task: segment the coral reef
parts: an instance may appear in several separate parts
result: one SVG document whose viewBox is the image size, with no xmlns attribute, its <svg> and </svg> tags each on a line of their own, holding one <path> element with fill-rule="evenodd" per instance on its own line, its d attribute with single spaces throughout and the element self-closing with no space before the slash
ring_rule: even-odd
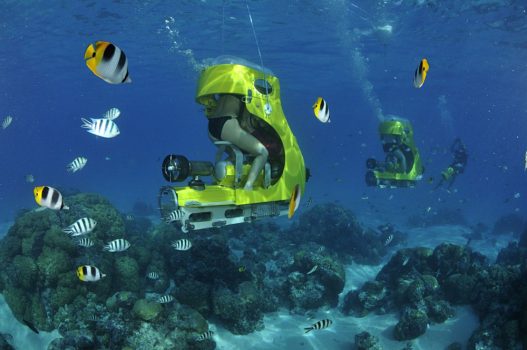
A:
<svg viewBox="0 0 527 350">
<path fill-rule="evenodd" d="M 93 194 L 77 193 L 65 199 L 71 209 L 66 212 L 22 212 L 0 246 L 0 260 L 5 267 L 0 273 L 0 286 L 11 309 L 19 320 L 26 319 L 42 330 L 58 329 L 63 338 L 55 340 L 49 348 L 154 349 L 170 348 L 193 349 L 215 349 L 214 337 L 197 343 L 196 337 L 209 330 L 207 319 L 211 317 L 235 334 L 246 334 L 264 328 L 263 315 L 284 307 L 297 314 L 311 313 L 322 307 L 336 307 L 345 283 L 344 263 L 356 262 L 375 264 L 395 246 L 405 241 L 405 235 L 387 223 L 376 230 L 362 228 L 351 211 L 334 204 L 319 205 L 313 208 L 288 229 L 282 229 L 271 221 L 266 221 L 201 231 L 191 238 L 193 246 L 189 251 L 174 251 L 171 242 L 184 236 L 177 226 L 161 223 L 155 226 L 145 218 L 134 218 L 120 213 L 103 197 Z M 445 279 L 454 273 L 469 274 L 471 270 L 466 268 L 474 260 L 471 254 L 448 247 L 436 251 L 424 249 L 401 250 L 379 274 L 378 278 L 346 297 L 349 313 L 361 315 L 399 310 L 405 314 L 397 328 L 401 339 L 410 339 L 422 331 L 423 322 L 443 322 L 452 315 L 452 310 L 440 290 Z M 97 226 L 88 236 L 96 244 L 89 248 L 81 248 L 61 229 L 82 217 L 89 217 L 97 220 Z M 95 265 L 108 276 L 94 283 L 80 282 L 75 273 L 76 267 L 85 264 Z M 126 238 L 132 246 L 124 252 L 111 253 L 101 250 L 105 243 L 117 238 Z M 357 343 L 364 348 L 379 349 L 378 340 L 365 334 L 357 336 Z M 164 305 L 157 302 L 159 296 L 168 294 L 176 299 Z M 153 271 L 156 277 L 146 278 Z"/>
<path fill-rule="evenodd" d="M 342 308 L 344 313 L 360 317 L 364 316 L 370 312 L 384 313 L 390 311 L 400 311 L 400 319 L 394 330 L 394 338 L 398 340 L 410 340 L 424 334 L 429 323 L 442 323 L 455 314 L 451 305 L 472 305 L 481 320 L 480 328 L 471 336 L 468 346 L 469 350 L 488 348 L 513 349 L 521 348 L 521 344 L 527 341 L 524 331 L 527 327 L 527 314 L 525 310 L 527 297 L 527 248 L 519 247 L 516 243 L 512 243 L 501 251 L 495 265 L 489 265 L 484 256 L 465 247 L 451 244 L 442 244 L 433 249 L 424 248 L 402 249 L 398 251 L 377 275 L 375 281 L 366 282 L 360 289 L 351 291 L 345 296 Z"/>
<path fill-rule="evenodd" d="M 362 228 L 358 221 L 351 211 L 335 204 L 329 203 L 327 204 L 320 204 L 315 206 L 301 216 L 297 225 L 289 230 L 288 234 L 293 242 L 300 244 L 306 242 L 314 242 L 324 246 L 340 254 L 350 255 L 357 262 L 367 264 L 377 264 L 386 253 L 386 248 L 383 241 L 379 238 L 377 234 L 371 230 Z"/>
<path fill-rule="evenodd" d="M 393 335 L 396 340 L 409 340 L 414 339 L 425 333 L 429 322 L 427 314 L 423 311 L 418 310 L 414 309 L 406 309 L 403 313 L 400 320 L 397 324 L 394 329 Z"/>
<path fill-rule="evenodd" d="M 262 308 L 260 304 L 263 297 L 257 287 L 250 282 L 243 282 L 239 287 L 238 293 L 234 293 L 227 288 L 219 288 L 213 291 L 212 300 L 213 298 L 213 313 L 222 319 L 230 331 L 235 334 L 246 334 L 254 331 L 263 329 L 263 317 Z"/>
<path fill-rule="evenodd" d="M 145 299 L 140 299 L 135 302 L 133 309 L 133 312 L 136 317 L 140 319 L 145 321 L 149 321 L 153 320 L 160 314 L 162 310 L 162 305 L 154 301 L 150 301 Z"/>
</svg>

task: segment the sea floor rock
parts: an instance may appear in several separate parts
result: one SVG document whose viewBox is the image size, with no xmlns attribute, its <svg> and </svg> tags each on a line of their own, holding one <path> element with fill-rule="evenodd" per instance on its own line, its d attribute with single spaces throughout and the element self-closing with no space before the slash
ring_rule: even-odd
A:
<svg viewBox="0 0 527 350">
<path fill-rule="evenodd" d="M 162 306 L 158 303 L 154 301 L 150 301 L 145 299 L 140 299 L 135 302 L 133 309 L 133 312 L 136 317 L 140 319 L 145 321 L 149 321 L 153 320 L 160 314 L 162 310 Z"/>
<path fill-rule="evenodd" d="M 394 338 L 401 341 L 404 340 L 411 340 L 416 338 L 422 335 L 426 332 L 429 322 L 428 317 L 425 312 L 419 310 L 411 309 L 407 309 L 403 314 L 400 320 L 394 329 Z"/>
<path fill-rule="evenodd" d="M 378 338 L 365 331 L 365 332 L 360 333 L 355 335 L 355 342 L 356 350 L 382 350 L 382 346 L 380 345 L 379 340 Z"/>
</svg>

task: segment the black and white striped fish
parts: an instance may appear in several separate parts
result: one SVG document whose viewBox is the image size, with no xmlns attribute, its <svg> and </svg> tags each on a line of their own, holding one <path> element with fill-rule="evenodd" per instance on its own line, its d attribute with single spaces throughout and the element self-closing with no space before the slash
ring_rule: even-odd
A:
<svg viewBox="0 0 527 350">
<path fill-rule="evenodd" d="M 97 223 L 94 219 L 86 217 L 85 217 L 78 220 L 72 224 L 67 227 L 63 229 L 63 232 L 69 234 L 73 237 L 74 237 L 90 233 L 96 227 Z"/>
<path fill-rule="evenodd" d="M 172 211 L 165 219 L 165 221 L 168 223 L 180 220 L 184 217 L 185 214 L 184 213 L 181 209 L 179 209 Z"/>
<path fill-rule="evenodd" d="M 159 274 L 156 272 L 150 272 L 147 274 L 147 278 L 154 280 L 156 280 L 160 278 Z"/>
<path fill-rule="evenodd" d="M 87 238 L 83 238 L 77 241 L 77 245 L 87 248 L 91 247 L 95 244 L 94 243 L 91 239 Z"/>
<path fill-rule="evenodd" d="M 12 122 L 13 118 L 12 117 L 8 115 L 9 116 L 6 116 L 2 122 L 2 129 L 6 129 Z"/>
<path fill-rule="evenodd" d="M 64 204 L 62 195 L 58 190 L 52 187 L 48 186 L 38 186 L 34 188 L 34 193 L 35 201 L 42 207 L 51 209 L 56 210 L 67 210 L 70 208 Z"/>
<path fill-rule="evenodd" d="M 99 41 L 94 44 L 96 45 L 90 44 L 86 49 L 84 57 L 86 64 L 93 73 L 105 81 L 112 84 L 131 83 L 128 71 L 128 61 L 124 52 L 119 47 L 109 42 Z"/>
<path fill-rule="evenodd" d="M 109 109 L 103 116 L 103 118 L 105 118 L 111 120 L 117 119 L 120 115 L 120 113 L 121 113 L 119 109 L 114 107 L 114 108 Z"/>
<path fill-rule="evenodd" d="M 92 314 L 88 316 L 87 321 L 92 322 L 97 322 L 99 321 L 99 317 L 98 317 L 95 315 Z"/>
<path fill-rule="evenodd" d="M 130 243 L 127 240 L 123 239 L 116 239 L 106 244 L 104 248 L 102 248 L 106 251 L 113 252 L 121 252 L 126 250 L 130 247 Z"/>
<path fill-rule="evenodd" d="M 80 170 L 85 166 L 87 162 L 87 158 L 83 157 L 76 157 L 72 162 L 67 165 L 67 171 L 72 172 L 76 172 Z"/>
<path fill-rule="evenodd" d="M 313 330 L 317 330 L 324 329 L 330 326 L 333 322 L 329 319 L 323 319 L 313 324 L 312 326 L 304 328 L 305 332 L 306 333 L 307 333 Z"/>
<path fill-rule="evenodd" d="M 160 297 L 159 297 L 157 301 L 159 303 L 164 304 L 172 302 L 174 299 L 174 297 L 170 295 L 164 295 Z"/>
<path fill-rule="evenodd" d="M 198 342 L 200 342 L 206 340 L 211 339 L 214 333 L 214 332 L 209 330 L 199 335 L 194 339 Z"/>
<path fill-rule="evenodd" d="M 87 129 L 87 132 L 105 138 L 112 138 L 117 136 L 121 133 L 116 123 L 111 120 L 104 118 L 97 119 L 91 118 L 88 120 L 84 118 L 81 118 L 83 125 L 80 127 Z"/>
<path fill-rule="evenodd" d="M 184 251 L 189 250 L 192 246 L 192 244 L 190 240 L 186 239 L 178 239 L 180 240 L 173 241 L 172 244 L 171 244 L 173 248 L 180 251 Z"/>
</svg>

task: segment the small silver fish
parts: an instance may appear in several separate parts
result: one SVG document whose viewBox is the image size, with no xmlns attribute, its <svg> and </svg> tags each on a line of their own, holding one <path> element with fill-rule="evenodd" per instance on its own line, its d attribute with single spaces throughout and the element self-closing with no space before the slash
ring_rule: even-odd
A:
<svg viewBox="0 0 527 350">
<path fill-rule="evenodd" d="M 67 233 L 74 237 L 90 233 L 96 227 L 97 223 L 95 220 L 87 217 L 85 217 L 78 220 L 69 226 L 63 229 L 63 232 Z"/>
<path fill-rule="evenodd" d="M 130 214 L 129 214 L 125 216 L 125 219 L 128 221 L 132 221 L 134 220 L 134 216 Z"/>
<path fill-rule="evenodd" d="M 389 234 L 384 243 L 384 246 L 388 246 L 393 240 L 394 237 L 393 234 Z"/>
<path fill-rule="evenodd" d="M 95 244 L 94 243 L 91 239 L 87 238 L 83 238 L 77 241 L 77 245 L 87 248 L 91 247 Z"/>
<path fill-rule="evenodd" d="M 180 251 L 184 251 L 189 250 L 192 246 L 192 244 L 190 240 L 186 239 L 180 239 L 175 241 L 171 244 L 173 248 Z"/>
<path fill-rule="evenodd" d="M 31 174 L 29 174 L 25 176 L 25 181 L 28 183 L 33 183 L 35 180 L 34 176 Z"/>
<path fill-rule="evenodd" d="M 199 335 L 194 339 L 198 342 L 200 342 L 206 340 L 211 339 L 214 333 L 215 332 L 213 332 L 209 330 Z"/>
<path fill-rule="evenodd" d="M 2 127 L 2 129 L 6 129 L 11 124 L 13 119 L 12 116 L 9 115 L 5 117 L 1 125 Z"/>
<path fill-rule="evenodd" d="M 87 162 L 87 158 L 83 157 L 76 157 L 72 162 L 67 165 L 67 171 L 74 173 L 82 169 L 83 169 Z"/>
<path fill-rule="evenodd" d="M 164 304 L 172 302 L 174 299 L 174 297 L 170 295 L 164 295 L 160 297 L 159 297 L 157 301 L 159 303 Z"/>
<path fill-rule="evenodd" d="M 127 240 L 123 239 L 117 239 L 108 243 L 104 246 L 103 250 L 110 252 L 121 252 L 126 250 L 131 246 L 129 242 Z"/>
<path fill-rule="evenodd" d="M 304 328 L 305 332 L 306 333 L 307 333 L 313 330 L 317 330 L 324 329 L 330 326 L 333 322 L 329 319 L 323 319 L 325 320 L 321 320 L 313 324 L 312 326 Z"/>
<path fill-rule="evenodd" d="M 159 274 L 156 272 L 150 272 L 147 274 L 147 278 L 154 280 L 156 280 L 160 278 Z"/>
<path fill-rule="evenodd" d="M 318 265 L 316 265 L 312 267 L 307 273 L 307 275 L 309 275 L 313 273 L 318 269 Z"/>
</svg>

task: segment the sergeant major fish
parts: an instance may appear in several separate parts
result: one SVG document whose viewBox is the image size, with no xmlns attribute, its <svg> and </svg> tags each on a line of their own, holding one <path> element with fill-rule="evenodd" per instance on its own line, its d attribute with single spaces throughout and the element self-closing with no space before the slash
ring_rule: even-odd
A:
<svg viewBox="0 0 527 350">
<path fill-rule="evenodd" d="M 330 326 L 333 322 L 329 319 L 323 319 L 325 320 L 321 320 L 308 327 L 304 327 L 305 333 L 307 333 L 313 330 L 317 330 L 324 329 Z"/>
<path fill-rule="evenodd" d="M 120 115 L 121 113 L 119 109 L 114 107 L 104 113 L 103 118 L 105 118 L 111 120 L 117 119 Z"/>
<path fill-rule="evenodd" d="M 180 220 L 184 217 L 185 214 L 184 213 L 181 209 L 179 209 L 172 211 L 165 219 L 165 221 L 168 223 Z"/>
<path fill-rule="evenodd" d="M 171 243 L 172 247 L 176 250 L 183 251 L 189 250 L 192 246 L 192 242 L 187 239 L 180 239 L 175 241 Z"/>
<path fill-rule="evenodd" d="M 211 339 L 214 333 L 214 332 L 209 330 L 199 335 L 194 339 L 198 342 L 200 342 L 206 340 Z"/>
<path fill-rule="evenodd" d="M 111 252 L 121 252 L 127 250 L 130 246 L 130 244 L 127 240 L 123 239 L 117 239 L 107 243 L 103 249 L 103 250 Z"/>
<path fill-rule="evenodd" d="M 81 125 L 82 128 L 87 129 L 87 132 L 105 138 L 112 138 L 117 136 L 121 133 L 116 123 L 111 120 L 105 118 L 97 119 L 90 118 L 90 120 L 84 119 L 86 118 L 81 118 L 83 125 Z"/>
<path fill-rule="evenodd" d="M 97 224 L 97 221 L 91 218 L 85 217 L 80 219 L 79 219 L 75 222 L 62 230 L 64 232 L 74 237 L 82 235 L 87 234 L 93 231 Z"/>
<path fill-rule="evenodd" d="M 156 272 L 150 272 L 146 275 L 148 276 L 146 277 L 152 280 L 158 280 L 160 277 L 158 273 Z"/>
<path fill-rule="evenodd" d="M 12 116 L 8 115 L 9 116 L 6 116 L 2 122 L 1 127 L 2 125 L 2 129 L 4 129 L 4 130 L 11 124 L 13 119 Z"/>
<path fill-rule="evenodd" d="M 157 300 L 158 303 L 164 304 L 172 302 L 174 299 L 174 297 L 170 295 L 164 295 L 160 297 Z"/>
<path fill-rule="evenodd" d="M 34 188 L 34 195 L 36 203 L 42 207 L 43 207 L 55 210 L 67 210 L 70 208 L 64 204 L 62 195 L 58 190 L 52 187 L 48 186 L 38 186 Z"/>
<path fill-rule="evenodd" d="M 78 245 L 82 247 L 88 248 L 93 246 L 94 244 L 94 243 L 91 239 L 87 238 L 83 238 L 77 241 L 77 245 Z"/>
<path fill-rule="evenodd" d="M 67 165 L 67 171 L 74 173 L 80 170 L 85 166 L 87 162 L 87 158 L 83 157 L 76 157 L 72 162 Z"/>
<path fill-rule="evenodd" d="M 96 41 L 95 46 L 91 43 L 87 48 L 84 55 L 85 62 L 89 69 L 97 76 L 110 84 L 131 83 L 132 81 L 129 76 L 128 67 L 128 61 L 124 52 L 117 46 L 111 43 L 103 41 Z"/>
</svg>

